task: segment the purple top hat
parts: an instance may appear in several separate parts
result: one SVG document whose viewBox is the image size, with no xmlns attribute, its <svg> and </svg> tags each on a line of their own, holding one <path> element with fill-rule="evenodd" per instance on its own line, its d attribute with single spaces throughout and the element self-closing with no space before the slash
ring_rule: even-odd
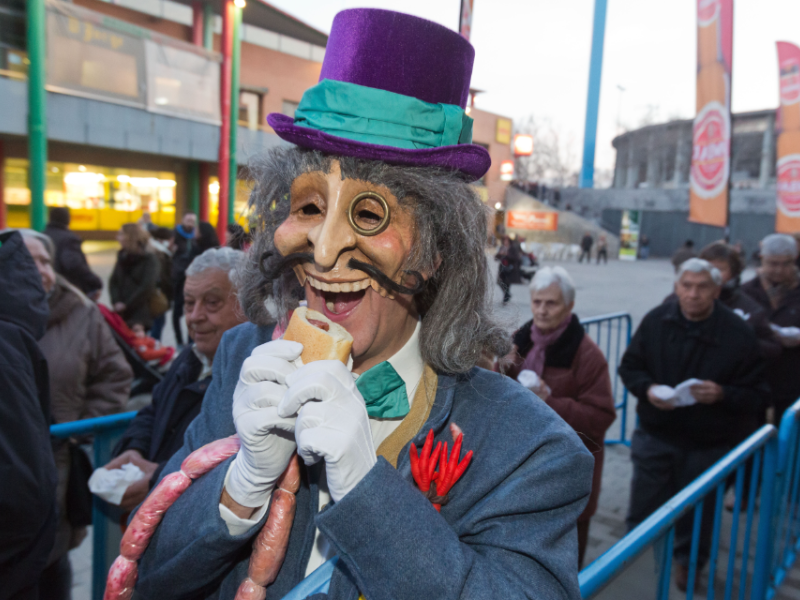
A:
<svg viewBox="0 0 800 600">
<path fill-rule="evenodd" d="M 457 33 L 430 21 L 397 12 L 375 9 L 352 9 L 339 12 L 333 22 L 318 85 L 306 91 L 294 118 L 277 113 L 270 114 L 266 120 L 281 138 L 301 146 L 329 153 L 410 166 L 434 166 L 459 171 L 473 180 L 483 177 L 492 162 L 485 148 L 471 143 L 472 121 L 465 113 L 474 56 L 474 48 Z"/>
</svg>

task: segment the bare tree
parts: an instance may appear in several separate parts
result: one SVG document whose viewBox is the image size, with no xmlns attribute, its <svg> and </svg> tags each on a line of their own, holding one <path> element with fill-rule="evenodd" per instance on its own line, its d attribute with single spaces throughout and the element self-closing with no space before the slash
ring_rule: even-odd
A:
<svg viewBox="0 0 800 600">
<path fill-rule="evenodd" d="M 540 119 L 531 115 L 519 123 L 515 128 L 515 133 L 532 135 L 534 142 L 533 152 L 531 156 L 518 158 L 515 165 L 517 179 L 523 181 L 533 181 L 552 186 L 561 187 L 577 184 L 578 173 L 574 139 L 570 136 L 564 136 L 561 130 L 548 119 Z"/>
</svg>

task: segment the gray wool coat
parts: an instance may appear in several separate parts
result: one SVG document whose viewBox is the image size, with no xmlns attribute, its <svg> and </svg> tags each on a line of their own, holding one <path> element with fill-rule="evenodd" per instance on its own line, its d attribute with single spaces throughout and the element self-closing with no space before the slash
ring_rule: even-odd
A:
<svg viewBox="0 0 800 600">
<path fill-rule="evenodd" d="M 396 470 L 381 457 L 371 471 L 345 498 L 318 511 L 319 478 L 323 463 L 304 469 L 297 497 L 297 510 L 284 563 L 266 598 L 279 600 L 303 579 L 317 528 L 327 537 L 339 555 L 328 594 L 316 594 L 313 599 L 357 600 L 360 591 L 370 600 L 469 599 L 579 599 L 576 522 L 589 498 L 594 461 L 572 429 L 544 403 L 512 379 L 477 368 L 461 376 L 439 375 L 437 394 L 428 420 L 413 441 L 420 447 L 430 428 L 440 440 L 451 442 L 449 423 L 454 420 L 464 431 L 464 451 L 474 450 L 473 462 L 450 492 L 450 500 L 438 514 L 413 484 L 407 446 L 400 453 Z M 217 509 L 230 459 L 193 483 L 166 513 L 139 565 L 138 599 L 209 598 L 232 600 L 246 573 L 252 540 L 264 522 L 239 536 L 231 536 Z M 178 470 L 182 459 L 199 446 L 235 433 L 232 417 L 232 396 L 241 365 L 255 347 L 271 340 L 272 329 L 247 323 L 226 332 L 215 357 L 212 382 L 205 397 L 201 412 L 186 432 L 184 447 L 166 464 L 162 476 Z"/>
</svg>

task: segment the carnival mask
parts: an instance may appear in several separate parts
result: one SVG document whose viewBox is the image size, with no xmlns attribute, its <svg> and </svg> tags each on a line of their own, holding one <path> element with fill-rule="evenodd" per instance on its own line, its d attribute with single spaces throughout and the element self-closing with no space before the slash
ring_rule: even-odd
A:
<svg viewBox="0 0 800 600">
<path fill-rule="evenodd" d="M 402 333 L 413 330 L 418 318 L 412 297 L 424 284 L 423 275 L 402 270 L 412 250 L 415 237 L 414 216 L 386 187 L 360 180 L 342 177 L 338 161 L 333 161 L 329 174 L 318 171 L 303 174 L 293 182 L 290 194 L 290 214 L 275 232 L 274 243 L 281 255 L 295 262 L 294 269 L 300 283 L 304 285 L 309 306 L 344 326 L 354 337 L 353 356 L 376 353 L 383 355 L 391 349 L 380 338 L 408 339 Z"/>
</svg>

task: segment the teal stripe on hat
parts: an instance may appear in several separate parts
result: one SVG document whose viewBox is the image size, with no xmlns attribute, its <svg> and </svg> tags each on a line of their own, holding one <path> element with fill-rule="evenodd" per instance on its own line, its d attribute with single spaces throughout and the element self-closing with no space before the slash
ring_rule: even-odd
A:
<svg viewBox="0 0 800 600">
<path fill-rule="evenodd" d="M 448 104 L 432 104 L 404 95 L 350 83 L 326 79 L 306 91 L 295 113 L 294 125 L 315 129 L 331 135 L 365 143 L 408 149 L 423 149 L 471 143 L 473 121 L 460 106 Z"/>
<path fill-rule="evenodd" d="M 401 418 L 406 416 L 410 410 L 405 383 L 388 361 L 384 361 L 366 371 L 357 378 L 356 386 L 364 398 L 369 416 L 373 418 Z"/>
</svg>

